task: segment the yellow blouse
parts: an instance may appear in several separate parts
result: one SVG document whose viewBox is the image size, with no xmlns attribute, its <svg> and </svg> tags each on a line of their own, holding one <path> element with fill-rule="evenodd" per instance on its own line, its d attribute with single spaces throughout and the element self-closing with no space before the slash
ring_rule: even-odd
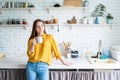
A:
<svg viewBox="0 0 120 80">
<path fill-rule="evenodd" d="M 57 59 L 61 57 L 61 55 L 59 51 L 55 41 L 52 35 L 48 34 L 43 34 L 42 38 L 43 36 L 43 43 L 41 43 L 35 44 L 34 50 L 35 51 L 31 53 L 30 51 L 30 47 L 32 43 L 33 39 L 31 39 L 28 41 L 28 45 L 27 54 L 29 58 L 29 60 L 27 61 L 34 62 L 39 62 L 40 61 L 45 62 L 50 65 L 52 62 L 52 56 L 53 56 L 52 52 L 54 52 L 54 55 L 56 58 Z"/>
</svg>

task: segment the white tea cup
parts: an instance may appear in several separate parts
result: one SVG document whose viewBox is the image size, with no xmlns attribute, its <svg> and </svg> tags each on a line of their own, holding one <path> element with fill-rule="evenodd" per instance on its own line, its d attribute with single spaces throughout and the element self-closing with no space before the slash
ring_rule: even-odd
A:
<svg viewBox="0 0 120 80">
<path fill-rule="evenodd" d="M 37 37 L 36 38 L 36 42 L 38 43 L 42 43 L 43 41 L 41 36 Z"/>
</svg>

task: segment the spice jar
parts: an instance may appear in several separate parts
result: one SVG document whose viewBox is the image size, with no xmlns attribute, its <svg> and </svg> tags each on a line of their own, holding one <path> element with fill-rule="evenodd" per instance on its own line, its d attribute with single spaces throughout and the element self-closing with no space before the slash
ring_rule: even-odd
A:
<svg viewBox="0 0 120 80">
<path fill-rule="evenodd" d="M 56 18 L 57 19 L 53 19 L 53 23 L 56 24 L 60 23 L 58 22 L 60 21 Z"/>
<path fill-rule="evenodd" d="M 83 24 L 87 24 L 87 17 L 84 17 L 83 20 Z"/>
<path fill-rule="evenodd" d="M 27 20 L 25 19 L 23 19 L 22 24 L 27 25 Z"/>
<path fill-rule="evenodd" d="M 89 2 L 90 1 L 86 0 L 83 2 L 83 7 L 89 7 Z"/>
<path fill-rule="evenodd" d="M 24 2 L 22 3 L 23 5 L 22 6 L 23 8 L 27 8 L 28 6 L 28 2 Z"/>
<path fill-rule="evenodd" d="M 45 23 L 47 24 L 51 24 L 51 20 L 46 20 Z"/>
<path fill-rule="evenodd" d="M 12 20 L 11 24 L 15 24 L 15 19 L 12 19 Z"/>
<path fill-rule="evenodd" d="M 16 19 L 16 24 L 20 24 L 20 19 L 18 19 L 20 18 Z"/>
</svg>

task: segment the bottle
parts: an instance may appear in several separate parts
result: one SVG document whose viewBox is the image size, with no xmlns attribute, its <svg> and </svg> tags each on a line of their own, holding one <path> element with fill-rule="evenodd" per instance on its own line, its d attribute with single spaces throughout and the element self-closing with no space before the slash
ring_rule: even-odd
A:
<svg viewBox="0 0 120 80">
<path fill-rule="evenodd" d="M 99 24 L 99 20 L 98 17 L 96 17 L 95 22 L 95 24 Z"/>
<path fill-rule="evenodd" d="M 87 24 L 87 17 L 83 17 L 83 24 Z"/>
<path fill-rule="evenodd" d="M 97 58 L 100 59 L 102 55 L 102 53 L 101 52 L 97 52 Z"/>
<path fill-rule="evenodd" d="M 93 21 L 91 17 L 89 19 L 88 17 L 87 23 L 89 24 L 93 24 Z"/>
<path fill-rule="evenodd" d="M 89 2 L 90 1 L 86 0 L 83 2 L 83 7 L 89 7 Z"/>
<path fill-rule="evenodd" d="M 11 8 L 14 8 L 14 2 L 11 2 Z"/>
</svg>

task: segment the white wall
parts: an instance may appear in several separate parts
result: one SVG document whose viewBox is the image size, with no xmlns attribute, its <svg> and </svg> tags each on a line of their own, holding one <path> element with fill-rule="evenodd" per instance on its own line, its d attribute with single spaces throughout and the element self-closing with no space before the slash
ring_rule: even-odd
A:
<svg viewBox="0 0 120 80">
<path fill-rule="evenodd" d="M 73 26 L 71 30 L 70 27 L 62 25 L 67 21 L 65 20 L 70 19 L 74 16 L 76 16 L 77 19 L 81 19 L 82 17 L 87 16 L 89 17 L 89 13 L 92 12 L 97 4 L 102 3 L 107 7 L 107 11 L 111 13 L 114 17 L 114 23 L 119 23 L 120 17 L 120 0 L 89 0 L 90 2 L 90 8 L 88 14 L 84 14 L 81 10 L 70 11 L 72 10 L 65 10 L 51 11 L 51 13 L 49 13 L 42 7 L 51 6 L 57 2 L 58 2 L 61 4 L 63 4 L 63 0 L 23 0 L 19 0 L 22 1 L 26 1 L 30 2 L 34 4 L 36 9 L 35 10 L 34 9 L 32 14 L 27 11 L 3 11 L 1 15 L 0 13 L 0 20 L 10 18 L 18 18 L 18 17 L 22 18 L 26 18 L 29 24 L 26 31 L 23 27 L 0 27 L 0 47 L 2 47 L 4 48 L 4 52 L 10 54 L 26 54 L 27 41 L 31 33 L 32 24 L 35 19 L 39 18 L 44 20 L 47 19 L 52 19 L 52 16 L 59 18 L 60 24 L 60 30 L 58 33 L 56 26 L 54 30 L 50 27 L 47 27 L 47 32 L 54 35 L 55 38 L 60 48 L 60 43 L 63 41 L 71 41 L 73 49 L 75 49 L 79 50 L 80 54 L 84 55 L 84 53 L 88 50 L 89 50 L 94 53 L 97 51 L 98 43 L 98 41 L 101 39 L 103 41 L 103 45 L 104 47 L 108 47 L 113 44 L 120 44 L 120 26 L 114 25 L 113 25 L 111 30 L 109 27 L 101 26 L 96 26 L 92 27 L 88 26 Z M 16 0 L 0 0 L 0 4 L 1 2 L 12 1 L 18 1 Z"/>
</svg>

